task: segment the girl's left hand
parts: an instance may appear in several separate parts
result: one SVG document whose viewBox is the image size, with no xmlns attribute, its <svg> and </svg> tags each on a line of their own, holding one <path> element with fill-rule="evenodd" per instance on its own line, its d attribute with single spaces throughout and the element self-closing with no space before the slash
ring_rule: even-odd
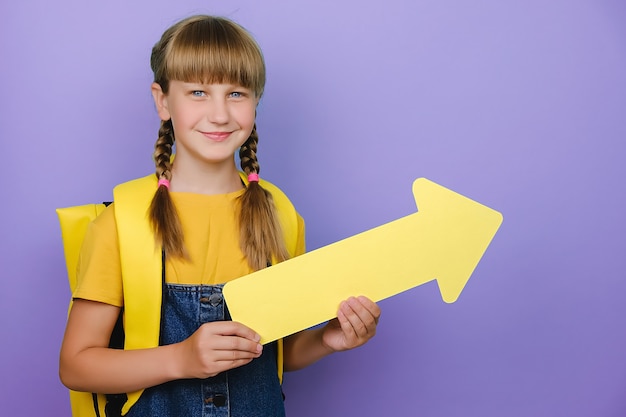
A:
<svg viewBox="0 0 626 417">
<path fill-rule="evenodd" d="M 364 344 L 374 336 L 381 312 L 377 304 L 362 295 L 358 297 L 351 297 L 340 304 L 336 319 L 331 320 L 323 329 L 322 340 L 323 344 L 332 351 L 342 351 L 355 348 Z"/>
</svg>

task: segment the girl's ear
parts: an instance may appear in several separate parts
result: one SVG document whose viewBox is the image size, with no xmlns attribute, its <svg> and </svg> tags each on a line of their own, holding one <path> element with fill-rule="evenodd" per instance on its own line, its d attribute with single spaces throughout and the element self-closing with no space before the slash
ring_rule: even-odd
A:
<svg viewBox="0 0 626 417">
<path fill-rule="evenodd" d="M 168 108 L 167 97 L 163 92 L 161 87 L 157 82 L 151 84 L 151 90 L 157 111 L 158 114 L 161 120 L 166 121 L 172 119 Z"/>
</svg>

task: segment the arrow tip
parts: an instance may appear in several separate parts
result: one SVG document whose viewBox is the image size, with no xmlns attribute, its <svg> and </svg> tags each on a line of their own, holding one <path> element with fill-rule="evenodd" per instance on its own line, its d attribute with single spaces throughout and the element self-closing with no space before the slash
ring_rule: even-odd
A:
<svg viewBox="0 0 626 417">
<path fill-rule="evenodd" d="M 502 214 L 492 209 L 424 178 L 419 178 L 414 181 L 413 191 L 419 212 L 424 216 L 423 222 L 432 228 L 431 233 L 439 238 L 429 242 L 435 256 L 430 259 L 438 267 L 433 272 L 438 275 L 437 280 L 443 300 L 448 304 L 456 301 L 501 224 L 503 219 Z"/>
</svg>

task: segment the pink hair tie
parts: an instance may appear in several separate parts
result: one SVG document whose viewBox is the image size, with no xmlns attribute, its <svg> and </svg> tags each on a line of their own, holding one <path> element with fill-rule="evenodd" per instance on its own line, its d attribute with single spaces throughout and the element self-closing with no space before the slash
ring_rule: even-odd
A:
<svg viewBox="0 0 626 417">
<path fill-rule="evenodd" d="M 159 186 L 164 185 L 169 191 L 170 185 L 170 181 L 166 179 L 163 178 L 158 180 L 158 186 L 161 187 Z"/>
<path fill-rule="evenodd" d="M 248 176 L 248 182 L 259 182 L 259 175 L 256 173 L 250 173 Z"/>
</svg>

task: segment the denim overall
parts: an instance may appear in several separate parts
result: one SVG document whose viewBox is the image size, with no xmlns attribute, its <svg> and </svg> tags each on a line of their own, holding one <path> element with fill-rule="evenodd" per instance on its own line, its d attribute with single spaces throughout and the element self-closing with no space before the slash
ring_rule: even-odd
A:
<svg viewBox="0 0 626 417">
<path fill-rule="evenodd" d="M 246 365 L 227 371 L 206 379 L 192 379 L 171 381 L 145 390 L 136 404 L 132 406 L 126 416 L 131 417 L 278 417 L 285 416 L 282 392 L 277 373 L 277 350 L 275 342 L 264 346 L 262 355 Z M 231 320 L 222 293 L 222 285 L 209 286 L 165 284 L 163 298 L 163 305 L 161 329 L 161 345 L 173 344 L 185 340 L 203 323 L 221 320 Z"/>
</svg>

